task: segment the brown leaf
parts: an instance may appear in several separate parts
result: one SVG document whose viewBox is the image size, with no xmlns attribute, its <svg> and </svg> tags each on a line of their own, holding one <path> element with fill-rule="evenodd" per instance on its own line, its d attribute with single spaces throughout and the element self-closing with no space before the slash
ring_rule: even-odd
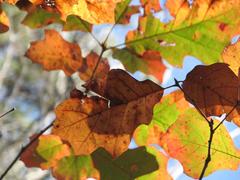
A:
<svg viewBox="0 0 240 180">
<path fill-rule="evenodd" d="M 153 106 L 162 98 L 163 90 L 161 87 L 150 81 L 139 82 L 122 70 L 111 70 L 108 75 L 107 86 L 108 91 L 106 91 L 110 100 L 115 106 L 108 107 L 108 102 L 105 100 L 98 97 L 88 97 L 81 99 L 75 98 L 71 98 L 58 105 L 55 111 L 57 117 L 52 132 L 71 144 L 74 150 L 76 155 L 89 154 L 99 147 L 103 147 L 114 156 L 118 156 L 127 149 L 134 131 L 137 126 L 141 124 L 149 124 L 152 118 L 152 112 Z"/>
<path fill-rule="evenodd" d="M 234 106 L 236 106 L 239 100 L 238 93 L 239 82 L 238 78 L 232 71 L 227 64 L 221 63 L 217 63 L 212 65 L 206 66 L 201 65 L 196 67 L 188 74 L 186 79 L 183 84 L 183 88 L 185 92 L 185 98 L 191 103 L 199 108 L 205 116 L 219 116 L 225 113 L 227 114 L 230 113 Z M 239 120 L 239 108 L 237 108 L 228 116 L 227 120 L 231 120 L 233 117 L 237 119 L 233 120 L 236 124 L 240 125 Z"/>
<path fill-rule="evenodd" d="M 42 65 L 45 70 L 62 70 L 64 71 L 66 75 L 70 76 L 80 68 L 82 64 L 82 59 L 80 47 L 76 44 L 65 41 L 57 31 L 53 30 L 45 30 L 45 39 L 38 41 L 32 42 L 30 47 L 26 53 L 26 57 L 27 57 L 32 60 L 32 61 Z"/>
</svg>

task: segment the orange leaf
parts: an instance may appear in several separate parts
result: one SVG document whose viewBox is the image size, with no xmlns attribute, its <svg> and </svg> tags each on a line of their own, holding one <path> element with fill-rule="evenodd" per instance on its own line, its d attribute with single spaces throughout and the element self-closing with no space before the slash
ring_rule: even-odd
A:
<svg viewBox="0 0 240 180">
<path fill-rule="evenodd" d="M 201 65 L 196 67 L 188 74 L 186 79 L 183 84 L 183 88 L 185 92 L 185 96 L 188 101 L 199 108 L 205 116 L 219 116 L 225 113 L 227 114 L 231 112 L 230 116 L 228 116 L 227 120 L 232 120 L 232 118 L 235 118 L 234 121 L 237 125 L 240 125 L 239 118 L 240 120 L 239 113 L 239 108 L 235 109 L 231 113 L 233 107 L 237 105 L 239 100 L 238 91 L 239 86 L 239 82 L 238 78 L 232 71 L 227 64 L 221 63 L 217 63 L 212 65 L 206 66 Z"/>
<path fill-rule="evenodd" d="M 41 135 L 36 141 L 31 144 L 21 156 L 21 160 L 24 162 L 27 167 L 39 167 L 43 169 L 48 169 L 56 165 L 57 161 L 66 156 L 70 156 L 70 151 L 69 147 L 65 144 L 63 144 L 61 140 L 58 136 L 52 135 Z M 31 139 L 35 138 L 34 137 L 33 135 L 30 139 Z"/>
<path fill-rule="evenodd" d="M 70 76 L 80 68 L 82 64 L 82 59 L 80 47 L 76 44 L 65 41 L 57 31 L 53 30 L 45 30 L 45 39 L 43 40 L 32 42 L 30 47 L 26 53 L 26 57 L 27 57 L 32 60 L 32 61 L 42 65 L 45 70 L 60 70 L 60 69 L 64 71 L 66 75 Z"/>
<path fill-rule="evenodd" d="M 73 148 L 76 155 L 89 154 L 99 147 L 103 147 L 114 156 L 118 156 L 127 149 L 134 131 L 137 126 L 141 124 L 149 124 L 152 117 L 152 110 L 154 105 L 160 100 L 164 90 L 161 87 L 150 81 L 138 82 L 125 72 L 121 70 L 113 70 L 109 72 L 108 77 L 107 84 L 112 85 L 107 87 L 106 97 L 110 98 L 111 107 L 108 107 L 108 102 L 105 100 L 98 97 L 86 97 L 82 99 L 72 98 L 66 100 L 58 106 L 55 111 L 57 117 L 53 128 L 52 133 L 58 135 L 65 141 L 69 142 Z"/>
<path fill-rule="evenodd" d="M 101 0 L 103 1 L 95 0 L 72 0 L 70 1 L 58 0 L 47 2 L 43 0 L 31 0 L 32 3 L 39 6 L 39 5 L 45 8 L 56 9 L 59 11 L 63 19 L 65 20 L 68 15 L 76 15 L 80 17 L 84 20 L 89 22 L 93 24 L 110 23 L 114 23 L 114 16 L 115 18 L 114 12 L 116 5 L 116 3 L 120 2 L 122 0 Z"/>
<path fill-rule="evenodd" d="M 141 4 L 142 4 L 144 9 L 145 15 L 149 15 L 151 12 L 152 11 L 156 12 L 161 10 L 160 3 L 160 1 L 158 0 L 140 0 Z"/>
<path fill-rule="evenodd" d="M 238 70 L 240 66 L 240 60 L 239 62 L 240 56 L 240 40 L 239 40 L 234 44 L 230 45 L 223 51 L 222 56 L 224 62 L 230 65 L 230 67 L 235 74 L 238 75 Z"/>
</svg>

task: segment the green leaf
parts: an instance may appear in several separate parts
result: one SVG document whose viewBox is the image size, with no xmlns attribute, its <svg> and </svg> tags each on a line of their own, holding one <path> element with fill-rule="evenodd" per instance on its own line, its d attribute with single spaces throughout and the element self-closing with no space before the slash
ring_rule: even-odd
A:
<svg viewBox="0 0 240 180">
<path fill-rule="evenodd" d="M 147 147 L 147 152 L 155 156 L 158 163 L 160 165 L 158 170 L 157 170 L 153 172 L 142 176 L 136 179 L 139 180 L 154 180 L 161 179 L 168 180 L 172 180 L 172 178 L 168 173 L 167 169 L 168 161 L 168 157 L 158 150 L 156 148 L 152 147 Z"/>
<path fill-rule="evenodd" d="M 194 178 L 199 178 L 201 172 L 204 165 L 205 160 L 207 156 L 208 148 L 208 142 L 210 134 L 209 125 L 196 109 L 192 108 L 185 111 L 178 119 L 168 130 L 168 131 L 165 135 L 161 140 L 161 144 L 165 151 L 172 157 L 178 160 L 182 163 L 185 173 L 190 176 Z M 206 176 L 214 172 L 214 171 L 226 169 L 233 170 L 237 170 L 239 166 L 240 160 L 240 155 L 239 150 L 235 147 L 233 142 L 227 130 L 223 124 L 215 131 L 212 143 L 211 152 L 211 160 L 207 168 L 205 175 Z M 215 128 L 220 121 L 215 120 L 214 124 Z"/>
<path fill-rule="evenodd" d="M 140 17 L 139 25 L 138 29 L 129 33 L 126 42 L 127 47 L 133 50 L 140 55 L 147 50 L 157 50 L 161 52 L 162 57 L 174 65 L 182 65 L 183 59 L 186 55 L 191 55 L 201 59 L 204 63 L 209 64 L 217 62 L 221 59 L 221 53 L 224 48 L 229 42 L 238 29 L 240 21 L 240 2 L 232 0 L 230 1 L 224 0 L 222 1 L 214 1 L 209 5 L 198 3 L 200 4 L 193 5 L 192 9 L 187 5 L 180 7 L 178 12 L 175 20 L 174 20 L 168 24 L 164 24 L 158 19 L 151 15 L 144 17 Z M 208 6 L 208 9 L 202 9 Z M 185 3 L 189 3 L 186 0 Z"/>
<path fill-rule="evenodd" d="M 135 142 L 139 145 L 159 144 L 159 139 L 165 134 L 170 126 L 175 123 L 175 122 L 180 114 L 184 109 L 189 108 L 189 104 L 185 101 L 183 93 L 180 91 L 176 91 L 164 97 L 163 97 L 160 103 L 156 104 L 153 111 L 153 118 L 150 124 L 148 125 L 141 125 L 135 130 L 134 137 Z"/>
<path fill-rule="evenodd" d="M 69 15 L 66 20 L 66 24 L 65 22 L 63 29 L 66 31 L 70 31 L 77 30 L 85 32 L 91 32 L 92 26 L 91 24 L 85 21 L 79 17 L 74 15 Z"/>
<path fill-rule="evenodd" d="M 65 143 L 64 145 L 62 141 L 59 136 L 51 135 L 42 135 L 33 143 L 27 149 L 21 156 L 21 160 L 24 162 L 27 167 L 39 167 L 43 169 L 48 169 L 51 167 L 55 166 L 58 160 L 66 156 L 70 156 L 70 149 Z M 30 138 L 32 139 L 35 137 L 33 136 Z"/>
<path fill-rule="evenodd" d="M 46 26 L 50 24 L 55 23 L 63 24 L 63 22 L 60 18 L 60 15 L 56 13 L 50 12 L 47 11 L 43 9 L 37 8 L 37 9 L 29 13 L 28 14 L 24 19 L 22 23 L 25 25 L 26 25 L 31 28 L 40 28 Z"/>
<path fill-rule="evenodd" d="M 138 13 L 139 13 L 139 7 L 137 6 L 129 6 L 129 5 L 131 1 L 132 0 L 124 0 L 117 4 L 117 5 L 115 9 L 115 19 L 116 23 L 123 24 L 128 24 L 130 19 L 131 15 Z"/>
<path fill-rule="evenodd" d="M 123 49 L 114 49 L 113 57 L 121 61 L 127 70 L 133 73 L 137 71 L 141 71 L 147 74 L 153 75 L 161 82 L 162 82 L 164 71 L 165 73 L 166 68 L 162 61 L 162 59 L 160 54 L 158 51 L 154 51 L 150 50 L 144 52 L 143 55 L 134 54 L 134 52 L 131 52 L 130 49 L 125 48 Z"/>
<path fill-rule="evenodd" d="M 96 151 L 92 153 L 92 157 L 95 165 L 96 167 L 100 172 L 101 179 L 108 180 L 131 180 L 138 177 L 143 175 L 154 171 L 158 169 L 158 164 L 155 158 L 152 154 L 148 153 L 145 147 L 139 147 L 139 148 L 128 150 L 117 158 L 118 159 L 113 159 L 112 157 L 105 149 L 101 148 L 97 149 Z"/>
<path fill-rule="evenodd" d="M 57 166 L 53 168 L 53 176 L 60 180 L 62 179 L 66 180 L 65 179 L 77 180 L 90 178 L 90 177 L 94 178 L 98 178 L 98 172 L 93 166 L 92 160 L 90 156 L 72 156 L 74 155 L 71 156 L 62 158 L 62 159 L 58 161 Z"/>
</svg>

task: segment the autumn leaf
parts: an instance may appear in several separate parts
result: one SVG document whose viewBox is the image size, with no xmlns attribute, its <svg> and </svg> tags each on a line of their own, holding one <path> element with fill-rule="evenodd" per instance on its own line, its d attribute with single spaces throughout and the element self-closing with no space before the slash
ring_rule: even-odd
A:
<svg viewBox="0 0 240 180">
<path fill-rule="evenodd" d="M 21 159 L 25 164 L 28 167 L 39 167 L 43 169 L 48 169 L 55 166 L 58 161 L 59 160 L 66 156 L 70 156 L 70 149 L 65 143 L 64 145 L 62 141 L 58 136 L 52 135 L 41 135 L 37 140 L 33 142 L 29 148 L 21 155 Z M 34 137 L 33 135 L 30 139 L 31 139 L 35 138 Z"/>
<path fill-rule="evenodd" d="M 26 56 L 34 62 L 42 65 L 45 70 L 62 70 L 64 71 L 66 75 L 70 76 L 71 75 L 79 69 L 82 65 L 82 60 L 81 51 L 80 47 L 76 44 L 65 41 L 57 31 L 53 30 L 45 30 L 45 39 L 38 41 L 32 42 L 30 48 L 26 51 Z"/>
<path fill-rule="evenodd" d="M 142 145 L 159 144 L 159 142 L 161 138 L 167 131 L 170 126 L 175 123 L 179 115 L 187 109 L 190 108 L 189 103 L 185 100 L 184 95 L 181 91 L 176 91 L 172 93 L 163 97 L 159 103 L 155 105 L 153 112 L 153 117 L 151 123 L 148 125 L 141 125 L 135 130 L 134 135 L 134 139 L 137 145 Z"/>
<path fill-rule="evenodd" d="M 150 173 L 158 169 L 159 165 L 154 156 L 150 153 L 148 153 L 145 147 L 139 147 L 139 148 L 128 150 L 121 155 L 117 158 L 112 160 L 112 156 L 107 151 L 102 148 L 97 149 L 96 151 L 92 153 L 92 157 L 95 165 L 100 172 L 101 179 L 129 180 L 134 179 L 145 174 Z"/>
<path fill-rule="evenodd" d="M 193 108 L 187 109 L 169 129 L 165 135 L 161 140 L 161 144 L 165 151 L 172 157 L 180 161 L 183 166 L 185 173 L 189 176 L 195 178 L 199 178 L 201 172 L 204 165 L 205 160 L 207 156 L 208 148 L 208 141 L 210 133 L 208 124 L 205 119 L 201 116 L 197 110 Z M 220 126 L 214 134 L 211 151 L 211 160 L 208 165 L 205 175 L 206 176 L 218 170 L 228 169 L 231 170 L 237 170 L 239 166 L 240 153 L 236 148 L 227 130 L 224 126 Z M 214 123 L 215 127 L 220 122 L 215 119 Z"/>
<path fill-rule="evenodd" d="M 140 4 L 141 2 L 143 9 L 144 7 L 144 14 L 147 15 L 148 15 L 152 12 L 157 12 L 161 10 L 160 3 L 160 1 L 158 0 L 140 0 Z"/>
<path fill-rule="evenodd" d="M 174 65 L 181 66 L 184 56 L 191 55 L 202 60 L 203 63 L 210 64 L 217 62 L 221 59 L 221 53 L 226 45 L 230 42 L 231 38 L 239 31 L 240 16 L 239 12 L 240 4 L 239 0 L 205 1 L 195 0 L 191 8 L 186 0 L 177 10 L 175 19 L 166 24 L 162 23 L 159 19 L 150 14 L 150 15 L 139 18 L 139 27 L 135 30 L 129 32 L 126 38 L 126 46 L 137 54 L 142 55 L 147 50 L 156 50 L 160 52 L 162 57 L 172 64 Z M 173 5 L 180 0 L 176 1 L 168 0 L 167 3 Z M 122 44 L 120 44 L 113 47 L 121 47 Z"/>
<path fill-rule="evenodd" d="M 114 18 L 115 16 L 114 11 L 117 3 L 121 1 L 122 0 L 105 0 L 101 1 L 95 0 L 79 0 L 67 1 L 59 0 L 48 2 L 47 3 L 43 0 L 31 0 L 32 3 L 36 6 L 47 7 L 45 8 L 52 9 L 57 9 L 60 13 L 63 20 L 66 20 L 67 16 L 70 15 L 76 15 L 83 19 L 84 20 L 92 24 L 113 23 L 114 23 Z"/>
<path fill-rule="evenodd" d="M 115 22 L 119 24 L 128 24 L 130 21 L 130 19 L 133 14 L 140 13 L 139 6 L 130 6 L 131 0 L 123 0 L 123 1 L 117 4 L 115 11 Z"/>
<path fill-rule="evenodd" d="M 60 16 L 58 13 L 49 12 L 41 8 L 37 8 L 35 9 L 30 11 L 21 23 L 31 28 L 41 28 L 45 26 L 50 24 L 55 23 L 63 24 L 63 21 L 61 21 Z"/>
<path fill-rule="evenodd" d="M 240 66 L 240 60 L 239 62 L 240 52 L 240 41 L 238 40 L 237 42 L 231 45 L 227 46 L 224 50 L 222 54 L 222 58 L 224 62 L 230 65 L 229 67 L 230 67 L 233 72 L 237 75 L 238 75 L 238 70 Z"/>
<path fill-rule="evenodd" d="M 0 1 L 0 33 L 2 33 L 7 32 L 9 28 L 8 29 L 9 22 L 8 18 L 5 13 L 6 12 L 2 11 L 2 1 Z"/>
<path fill-rule="evenodd" d="M 233 120 L 235 124 L 240 125 L 239 109 L 238 104 L 239 98 L 238 94 L 239 82 L 238 78 L 228 66 L 227 64 L 221 63 L 217 63 L 212 65 L 206 66 L 201 65 L 196 67 L 188 74 L 186 79 L 183 83 L 183 91 L 184 89 L 186 99 L 195 106 L 200 109 L 203 114 L 208 117 L 211 116 L 220 116 L 225 113 L 228 114 L 227 120 Z"/>
<path fill-rule="evenodd" d="M 159 52 L 158 51 L 150 50 L 145 51 L 142 55 L 135 54 L 135 53 L 126 48 L 122 49 L 114 49 L 113 53 L 113 57 L 121 61 L 125 67 L 128 71 L 133 73 L 137 71 L 141 71 L 147 74 L 153 75 L 154 76 L 161 82 L 162 82 L 164 73 L 166 69 L 166 68 L 162 61 L 162 58 Z"/>
<path fill-rule="evenodd" d="M 76 156 L 72 155 L 72 156 L 65 157 L 58 161 L 57 165 L 54 167 L 53 168 L 53 175 L 56 179 L 61 180 L 80 180 L 84 179 L 91 178 L 99 179 L 99 174 L 97 170 L 95 169 L 93 164 L 92 159 L 90 156 Z"/>
<path fill-rule="evenodd" d="M 83 99 L 73 98 L 68 99 L 58 105 L 55 111 L 57 117 L 52 130 L 52 134 L 58 135 L 65 141 L 69 142 L 73 148 L 76 155 L 89 154 L 99 147 L 104 147 L 108 152 L 114 156 L 118 156 L 127 149 L 134 131 L 139 124 L 149 124 L 152 117 L 152 111 L 153 107 L 161 98 L 163 91 L 161 87 L 150 81 L 139 82 L 122 70 L 111 70 L 108 75 L 106 96 L 110 101 L 111 106 L 109 108 L 107 100 L 95 96 L 82 98 Z"/>
<path fill-rule="evenodd" d="M 156 159 L 159 165 L 159 169 L 151 173 L 144 175 L 135 179 L 140 180 L 147 180 L 151 179 L 153 180 L 157 179 L 172 180 L 172 178 L 169 174 L 167 170 L 168 162 L 169 158 L 161 152 L 154 147 L 153 147 L 149 146 L 151 147 L 146 147 L 147 152 L 155 156 Z"/>
<path fill-rule="evenodd" d="M 76 30 L 86 32 L 91 32 L 92 28 L 92 25 L 86 21 L 77 16 L 73 15 L 69 15 L 66 20 L 66 24 L 65 22 L 63 29 L 65 31 L 71 31 L 75 30 L 76 32 Z"/>
</svg>

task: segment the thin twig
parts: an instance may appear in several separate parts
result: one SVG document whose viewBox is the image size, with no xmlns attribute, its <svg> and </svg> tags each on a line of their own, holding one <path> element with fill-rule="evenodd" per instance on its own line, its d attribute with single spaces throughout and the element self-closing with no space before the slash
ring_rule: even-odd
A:
<svg viewBox="0 0 240 180">
<path fill-rule="evenodd" d="M 20 157 L 27 149 L 29 147 L 45 132 L 51 127 L 53 126 L 53 122 L 50 124 L 45 128 L 38 133 L 28 144 L 23 147 L 22 148 L 11 163 L 3 173 L 0 177 L 0 180 L 1 180 L 6 176 L 9 171 L 14 165 Z"/>
<path fill-rule="evenodd" d="M 99 56 L 96 64 L 90 78 L 89 77 L 88 83 L 90 83 L 91 85 L 92 80 L 93 80 L 97 69 L 101 60 L 102 56 L 105 51 L 105 50 L 103 47 L 102 50 Z"/>
<path fill-rule="evenodd" d="M 211 119 L 209 122 L 208 120 L 209 124 L 208 122 L 209 126 L 210 134 L 208 142 L 208 150 L 207 159 L 206 157 L 205 162 L 199 178 L 199 180 L 202 180 L 203 177 L 210 161 L 211 161 L 211 147 L 214 133 L 215 133 L 213 126 L 214 126 L 214 121 Z"/>
<path fill-rule="evenodd" d="M 229 110 L 229 112 L 226 116 L 214 129 L 214 131 L 218 129 L 220 126 L 227 118 L 233 111 L 238 105 L 238 102 L 231 110 L 230 112 Z"/>
<path fill-rule="evenodd" d="M 15 108 L 12 108 L 12 109 L 1 115 L 0 114 L 0 118 L 1 118 L 15 110 Z"/>
</svg>

